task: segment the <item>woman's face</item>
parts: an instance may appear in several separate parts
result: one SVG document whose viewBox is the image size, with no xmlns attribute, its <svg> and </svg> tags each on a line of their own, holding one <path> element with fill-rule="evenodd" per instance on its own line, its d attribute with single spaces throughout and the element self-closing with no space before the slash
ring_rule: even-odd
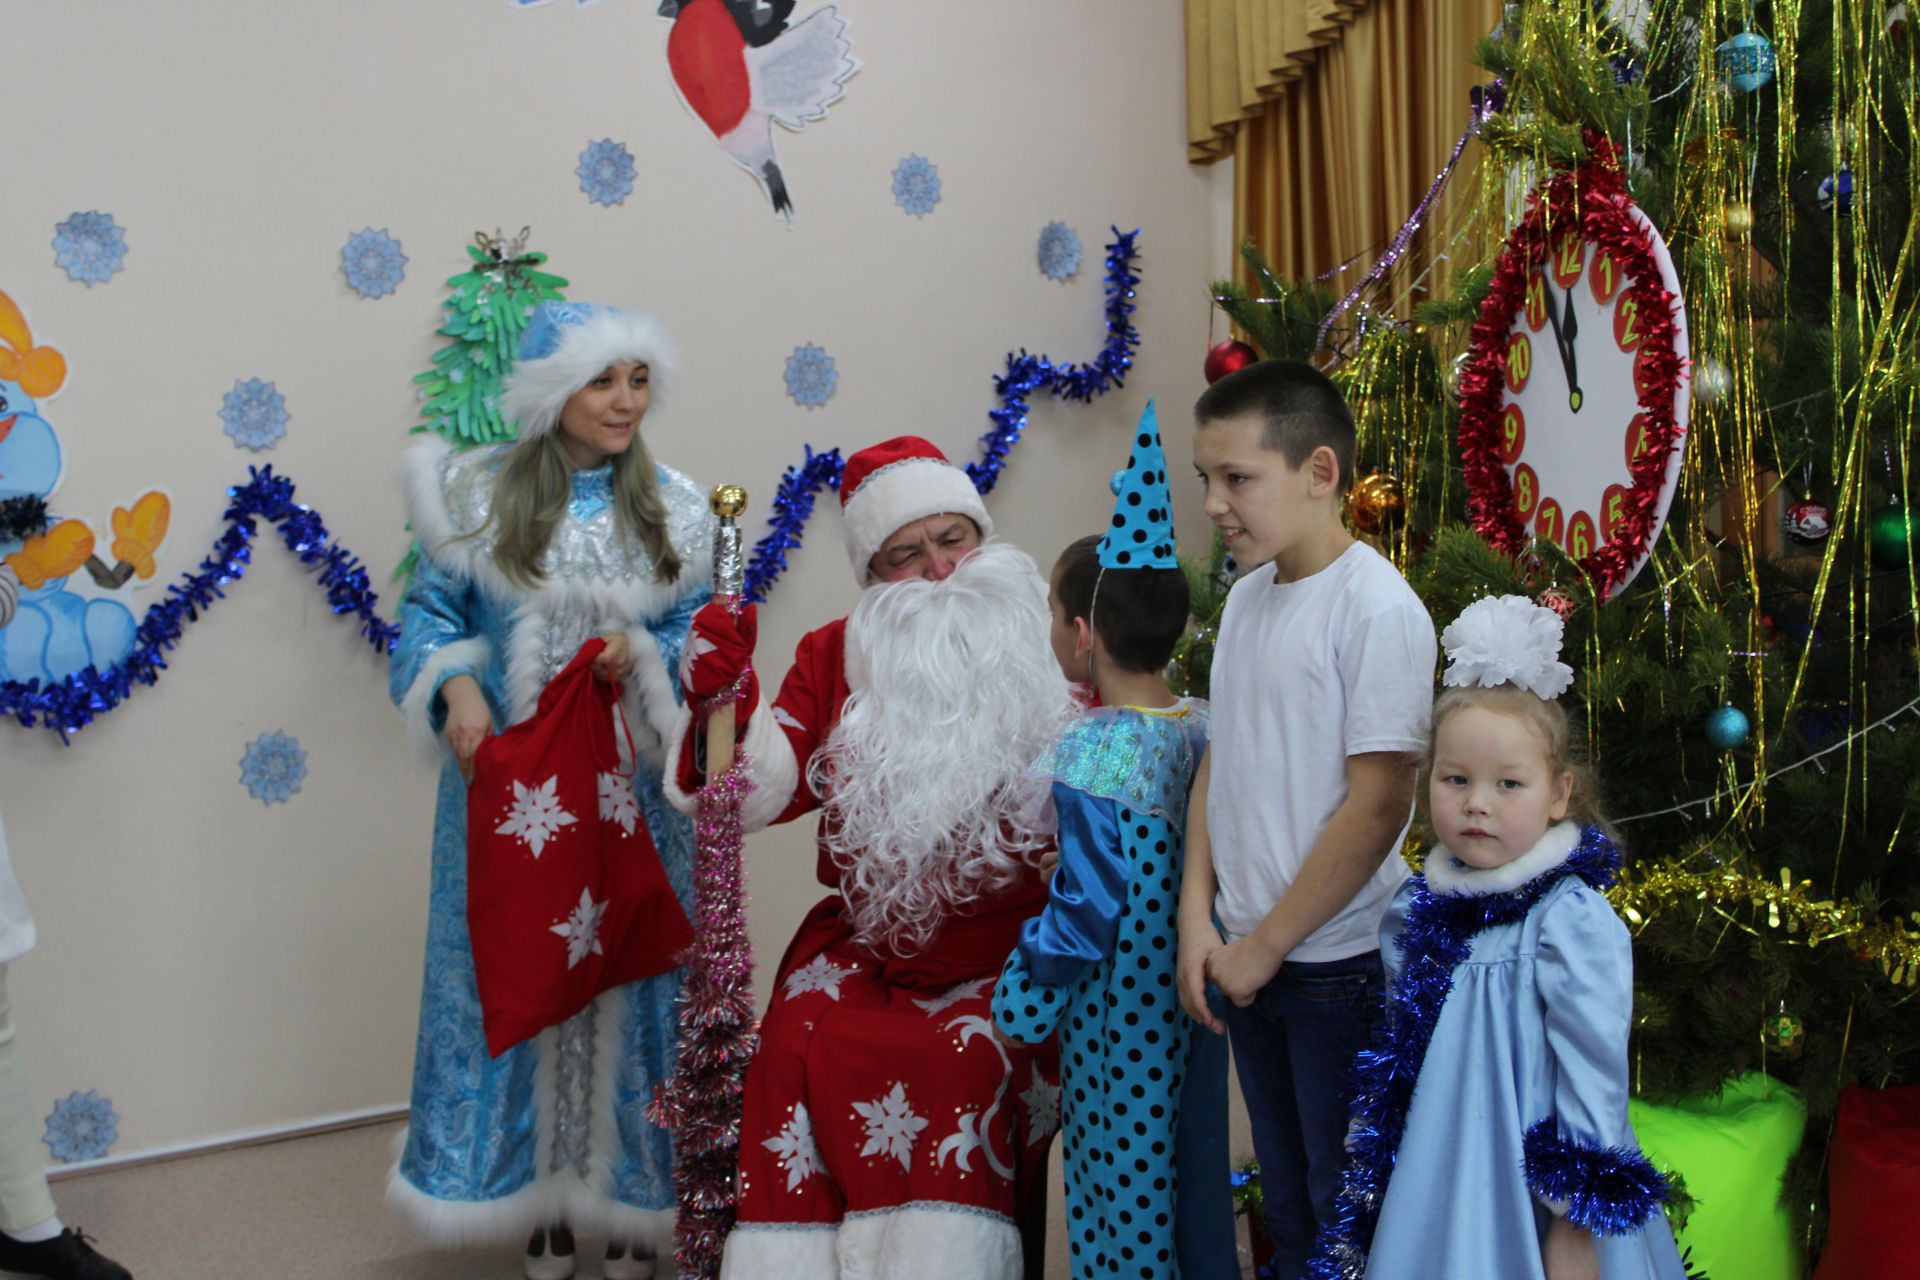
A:
<svg viewBox="0 0 1920 1280">
<path fill-rule="evenodd" d="M 643 363 L 621 362 L 610 366 L 573 395 L 561 410 L 559 429 L 561 443 L 576 467 L 583 469 L 595 467 L 608 458 L 625 452 L 631 445 L 649 405 L 649 367 Z"/>
</svg>

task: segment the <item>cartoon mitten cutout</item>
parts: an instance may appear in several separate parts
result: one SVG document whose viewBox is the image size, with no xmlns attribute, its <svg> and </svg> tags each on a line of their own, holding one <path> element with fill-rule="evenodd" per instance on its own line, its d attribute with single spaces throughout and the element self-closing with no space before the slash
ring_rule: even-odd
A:
<svg viewBox="0 0 1920 1280">
<path fill-rule="evenodd" d="M 67 519 L 42 534 L 26 540 L 21 550 L 6 557 L 6 562 L 15 572 L 26 590 L 36 590 L 50 580 L 63 579 L 82 567 L 93 553 L 95 541 L 93 533 L 83 522 Z"/>
<path fill-rule="evenodd" d="M 151 578 L 156 571 L 155 557 L 168 529 L 171 505 L 165 494 L 153 490 L 137 500 L 131 510 L 115 508 L 110 519 L 115 537 L 110 550 L 115 560 L 131 565 L 140 579 Z"/>
</svg>

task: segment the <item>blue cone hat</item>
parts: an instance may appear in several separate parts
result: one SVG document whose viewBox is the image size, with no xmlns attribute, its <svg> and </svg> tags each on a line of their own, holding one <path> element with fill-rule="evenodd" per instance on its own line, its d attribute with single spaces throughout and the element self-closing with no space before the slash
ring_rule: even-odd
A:
<svg viewBox="0 0 1920 1280">
<path fill-rule="evenodd" d="M 1115 474 L 1111 485 L 1117 499 L 1111 525 L 1097 548 L 1101 567 L 1119 569 L 1177 569 L 1168 472 L 1154 404 L 1151 400 L 1142 415 L 1126 469 Z"/>
</svg>

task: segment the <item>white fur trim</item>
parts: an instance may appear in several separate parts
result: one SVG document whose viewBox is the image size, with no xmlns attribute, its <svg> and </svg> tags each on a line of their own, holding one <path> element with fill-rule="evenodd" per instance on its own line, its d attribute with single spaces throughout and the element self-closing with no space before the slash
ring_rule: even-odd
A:
<svg viewBox="0 0 1920 1280">
<path fill-rule="evenodd" d="M 1500 866 L 1484 869 L 1474 868 L 1461 863 L 1443 846 L 1437 844 L 1424 863 L 1424 872 L 1430 891 L 1443 896 L 1479 896 L 1509 892 L 1522 886 L 1565 861 L 1580 842 L 1582 830 L 1578 823 L 1563 821 L 1550 828 L 1528 852 Z"/>
<path fill-rule="evenodd" d="M 664 328 L 655 318 L 639 312 L 602 310 L 577 326 L 563 326 L 560 347 L 544 359 L 516 363 L 502 392 L 500 410 L 506 421 L 519 423 L 518 439 L 525 441 L 555 431 L 562 410 L 570 397 L 613 363 L 624 361 L 646 363 L 650 372 L 650 414 L 658 408 L 676 370 L 678 350 Z"/>
<path fill-rule="evenodd" d="M 442 682 L 443 675 L 453 668 L 463 668 L 476 673 L 485 669 L 491 657 L 491 647 L 484 638 L 471 637 L 439 647 L 426 661 L 410 686 L 400 705 L 411 739 L 425 752 L 437 758 L 445 747 L 432 725 L 432 704 Z"/>
<path fill-rule="evenodd" d="M 522 601 L 548 612 L 558 609 L 589 611 L 601 618 L 663 617 L 694 591 L 704 589 L 711 579 L 711 541 L 699 540 L 701 545 L 674 546 L 683 561 L 680 574 L 671 584 L 640 576 L 618 579 L 552 577 L 529 589 L 509 581 L 492 560 L 487 539 L 463 537 L 473 531 L 458 525 L 449 511 L 440 466 L 453 450 L 451 443 L 429 432 L 401 453 L 400 480 L 410 521 L 424 551 L 443 567 L 469 578 L 496 600 L 510 605 Z"/>
<path fill-rule="evenodd" d="M 753 760 L 749 776 L 752 786 L 743 802 L 741 812 L 743 830 L 749 832 L 766 828 L 790 805 L 802 781 L 792 745 L 763 697 L 751 716 L 739 748 Z M 678 768 L 692 724 L 692 708 L 681 707 L 667 737 L 663 788 L 669 803 L 686 815 L 696 813 L 699 792 L 688 793 L 678 787 Z"/>
<path fill-rule="evenodd" d="M 727 1238 L 719 1280 L 840 1280 L 841 1272 L 837 1247 L 839 1228 L 823 1224 L 737 1224 Z"/>
<path fill-rule="evenodd" d="M 614 1098 L 624 1044 L 625 1005 L 622 988 L 615 988 L 595 998 L 596 1035 L 589 1104 L 589 1121 L 585 1178 L 573 1170 L 538 1174 L 531 1183 L 510 1195 L 490 1201 L 457 1202 L 435 1199 L 408 1182 L 398 1170 L 406 1139 L 405 1130 L 397 1138 L 386 1198 L 393 1213 L 430 1241 L 449 1246 L 506 1242 L 522 1238 L 539 1225 L 564 1220 L 578 1232 L 591 1232 L 633 1242 L 669 1260 L 673 1254 L 674 1211 L 637 1208 L 612 1199 L 612 1170 L 620 1145 Z M 551 1027 L 535 1038 L 535 1170 L 549 1170 L 558 1091 L 557 1030 Z"/>
<path fill-rule="evenodd" d="M 843 1280 L 884 1280 L 910 1276 L 917 1280 L 1021 1280 L 1023 1260 L 1019 1233 L 1010 1219 L 966 1206 L 921 1202 L 892 1209 L 850 1214 L 839 1229 L 838 1249 Z"/>
<path fill-rule="evenodd" d="M 847 499 L 843 508 L 845 540 L 856 578 L 863 587 L 875 581 L 871 571 L 871 560 L 888 538 L 909 523 L 935 515 L 951 513 L 967 516 L 977 525 L 982 542 L 992 535 L 992 523 L 977 488 L 962 469 L 931 458 L 903 460 L 875 470 Z"/>
</svg>

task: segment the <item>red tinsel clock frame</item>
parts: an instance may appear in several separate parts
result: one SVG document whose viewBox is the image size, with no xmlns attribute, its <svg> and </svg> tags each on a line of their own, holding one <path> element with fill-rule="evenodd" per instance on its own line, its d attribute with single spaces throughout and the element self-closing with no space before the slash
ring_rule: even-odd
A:
<svg viewBox="0 0 1920 1280">
<path fill-rule="evenodd" d="M 1674 294 L 1664 286 L 1648 230 L 1633 220 L 1615 145 L 1591 130 L 1586 136 L 1591 158 L 1578 168 L 1559 171 L 1529 197 L 1526 212 L 1505 241 L 1469 341 L 1468 358 L 1460 376 L 1461 415 L 1459 437 L 1472 526 L 1491 546 L 1517 556 L 1532 537 L 1519 516 L 1510 479 L 1500 456 L 1508 335 L 1523 307 L 1528 278 L 1549 255 L 1552 235 L 1573 224 L 1582 238 L 1613 257 L 1637 303 L 1645 334 L 1636 356 L 1636 379 L 1648 447 L 1629 464 L 1631 482 L 1614 535 L 1579 562 L 1604 600 L 1646 552 L 1672 451 L 1681 435 L 1673 413 L 1682 370 L 1674 342 Z"/>
</svg>

